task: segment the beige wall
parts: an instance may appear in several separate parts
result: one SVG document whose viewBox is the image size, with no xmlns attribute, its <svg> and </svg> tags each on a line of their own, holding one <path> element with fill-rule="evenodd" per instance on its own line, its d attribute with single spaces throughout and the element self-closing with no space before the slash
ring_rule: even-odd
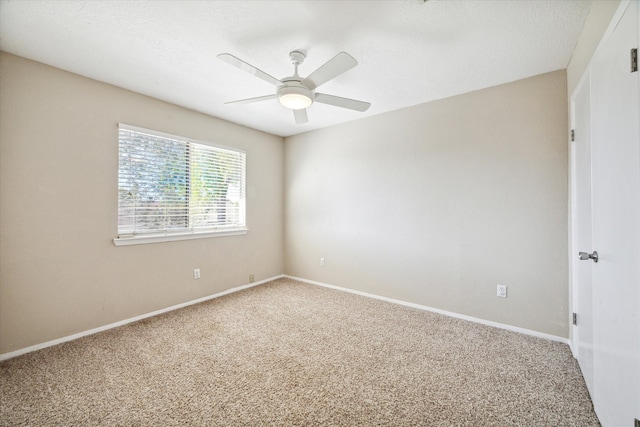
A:
<svg viewBox="0 0 640 427">
<path fill-rule="evenodd" d="M 260 280 L 284 273 L 564 337 L 568 336 L 567 281 L 567 169 L 566 136 L 567 120 L 566 73 L 560 71 L 293 137 L 282 139 L 4 53 L 0 62 L 0 354 L 63 337 L 245 284 L 251 272 Z M 248 235 L 115 248 L 112 242 L 117 226 L 117 122 L 242 148 L 248 152 Z M 497 282 L 509 286 L 509 297 L 501 300 L 494 295 Z M 202 280 L 192 280 L 192 268 L 202 268 Z M 326 267 L 319 267 L 319 257 L 326 258 Z"/>
<path fill-rule="evenodd" d="M 559 71 L 292 137 L 285 138 L 285 274 L 394 298 L 562 337 L 568 337 L 567 218 L 567 92 L 565 71 Z M 496 298 L 496 284 L 508 285 L 508 299 Z M 326 267 L 320 267 L 319 258 L 325 257 Z"/>
<path fill-rule="evenodd" d="M 16 350 L 146 313 L 248 283 L 248 275 L 253 272 L 257 281 L 283 273 L 283 139 L 259 132 L 11 55 L 2 52 L 0 62 L 0 354 Z M 247 220 L 250 231 L 248 235 L 121 247 L 115 247 L 112 241 L 117 231 L 117 187 L 118 153 L 117 126 L 118 122 L 244 149 L 247 153 Z M 192 271 L 197 266 L 203 271 L 201 280 L 192 279 Z"/>
<path fill-rule="evenodd" d="M 567 68 L 567 84 L 569 96 L 573 93 L 589 62 L 594 52 L 614 14 L 620 4 L 620 0 L 593 0 L 590 11 Z"/>
</svg>

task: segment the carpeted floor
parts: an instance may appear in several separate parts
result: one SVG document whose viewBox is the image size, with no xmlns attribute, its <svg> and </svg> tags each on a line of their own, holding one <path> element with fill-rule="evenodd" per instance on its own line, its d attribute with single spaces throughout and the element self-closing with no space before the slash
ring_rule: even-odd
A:
<svg viewBox="0 0 640 427">
<path fill-rule="evenodd" d="M 566 345 L 368 298 L 285 279 L 280 280 L 0 363 L 0 426 L 258 426 L 263 425 L 328 426 L 599 426 L 577 364 Z"/>
</svg>

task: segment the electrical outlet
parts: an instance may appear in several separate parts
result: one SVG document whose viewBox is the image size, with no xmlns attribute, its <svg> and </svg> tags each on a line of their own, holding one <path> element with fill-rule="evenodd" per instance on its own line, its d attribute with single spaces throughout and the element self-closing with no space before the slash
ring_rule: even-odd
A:
<svg viewBox="0 0 640 427">
<path fill-rule="evenodd" d="M 499 297 L 506 298 L 507 296 L 507 286 L 498 284 L 497 287 L 497 296 Z"/>
<path fill-rule="evenodd" d="M 200 279 L 201 275 L 200 270 L 199 268 L 195 268 L 193 271 L 193 275 L 194 279 Z"/>
<path fill-rule="evenodd" d="M 320 267 L 324 267 L 325 265 L 325 258 L 320 258 Z"/>
<path fill-rule="evenodd" d="M 253 283 L 254 281 L 254 274 L 252 273 L 250 274 L 249 275 L 249 283 Z"/>
</svg>

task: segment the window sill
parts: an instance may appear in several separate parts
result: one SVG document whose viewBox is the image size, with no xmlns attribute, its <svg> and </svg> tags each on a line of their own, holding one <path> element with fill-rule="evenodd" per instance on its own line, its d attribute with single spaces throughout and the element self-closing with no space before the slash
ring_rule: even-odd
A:
<svg viewBox="0 0 640 427">
<path fill-rule="evenodd" d="M 114 238 L 113 242 L 115 246 L 122 246 L 155 243 L 186 240 L 221 237 L 240 235 L 245 235 L 250 230 L 247 228 L 237 228 L 239 229 L 234 229 L 222 231 L 201 232 L 195 233 L 183 233 L 155 235 L 146 235 Z"/>
</svg>

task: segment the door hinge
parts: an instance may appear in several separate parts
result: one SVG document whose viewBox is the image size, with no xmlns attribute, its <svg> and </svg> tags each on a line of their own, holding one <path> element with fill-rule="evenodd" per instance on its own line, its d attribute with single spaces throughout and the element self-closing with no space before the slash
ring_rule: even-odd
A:
<svg viewBox="0 0 640 427">
<path fill-rule="evenodd" d="M 575 131 L 573 128 L 571 131 L 571 140 L 572 142 L 575 141 Z"/>
<path fill-rule="evenodd" d="M 573 313 L 572 317 L 572 321 L 573 325 L 577 325 L 577 313 Z"/>
<path fill-rule="evenodd" d="M 631 48 L 631 72 L 637 72 L 638 70 L 638 52 L 637 48 L 633 48 L 632 50 Z"/>
</svg>

